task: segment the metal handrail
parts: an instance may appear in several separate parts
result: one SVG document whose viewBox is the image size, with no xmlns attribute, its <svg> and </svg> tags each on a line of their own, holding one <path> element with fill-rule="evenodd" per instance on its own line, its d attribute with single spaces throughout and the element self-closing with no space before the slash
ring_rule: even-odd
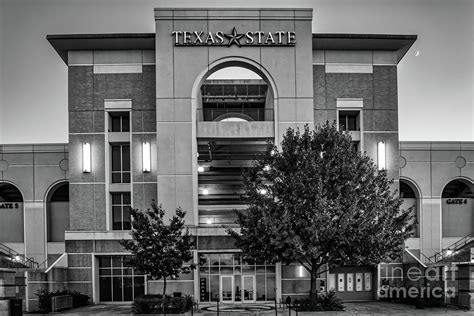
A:
<svg viewBox="0 0 474 316">
<path fill-rule="evenodd" d="M 435 263 L 428 257 L 422 253 L 420 251 L 420 257 L 424 263 L 431 264 Z"/>
<path fill-rule="evenodd" d="M 438 262 L 444 259 L 449 256 L 453 255 L 455 252 L 469 243 L 473 240 L 474 240 L 474 233 L 470 233 L 457 241 L 446 248 L 436 253 L 432 256 L 429 259 L 435 262 Z M 450 252 L 448 255 L 448 251 Z"/>
<path fill-rule="evenodd" d="M 27 267 L 28 268 L 37 268 L 39 263 L 35 262 L 32 258 L 29 258 L 17 252 L 11 248 L 1 243 L 0 244 L 0 252 L 2 252 L 11 260 Z"/>
</svg>

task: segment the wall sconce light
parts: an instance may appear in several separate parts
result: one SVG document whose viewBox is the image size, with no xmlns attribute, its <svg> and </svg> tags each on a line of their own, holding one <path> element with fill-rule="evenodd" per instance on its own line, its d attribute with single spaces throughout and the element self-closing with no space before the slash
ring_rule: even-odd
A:
<svg viewBox="0 0 474 316">
<path fill-rule="evenodd" d="M 198 166 L 198 170 L 197 168 L 198 172 L 204 172 L 204 170 L 205 170 L 203 166 Z"/>
<path fill-rule="evenodd" d="M 298 276 L 301 278 L 304 276 L 303 271 L 303 266 L 300 265 L 298 270 L 299 270 Z"/>
<path fill-rule="evenodd" d="M 151 172 L 151 156 L 150 143 L 148 142 L 143 142 L 142 149 L 143 167 L 143 172 Z"/>
<path fill-rule="evenodd" d="M 385 170 L 386 168 L 386 155 L 385 142 L 379 142 L 378 145 L 378 169 L 381 170 Z"/>
<path fill-rule="evenodd" d="M 82 144 L 83 172 L 86 173 L 90 173 L 91 171 L 91 152 L 90 143 L 84 143 Z"/>
<path fill-rule="evenodd" d="M 209 193 L 208 189 L 205 189 L 202 191 L 203 195 L 208 195 Z"/>
</svg>

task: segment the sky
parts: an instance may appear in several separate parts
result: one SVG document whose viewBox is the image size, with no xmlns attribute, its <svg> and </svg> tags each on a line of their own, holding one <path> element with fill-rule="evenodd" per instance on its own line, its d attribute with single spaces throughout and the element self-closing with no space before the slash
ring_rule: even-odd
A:
<svg viewBox="0 0 474 316">
<path fill-rule="evenodd" d="M 418 39 L 398 66 L 399 135 L 401 141 L 474 141 L 474 0 L 284 0 L 242 0 L 236 1 L 142 0 L 0 0 L 0 143 L 46 143 L 67 142 L 67 67 L 45 39 L 47 34 L 90 33 L 117 33 L 154 32 L 154 7 L 268 7 L 313 7 L 313 33 L 354 33 L 417 34 Z"/>
</svg>

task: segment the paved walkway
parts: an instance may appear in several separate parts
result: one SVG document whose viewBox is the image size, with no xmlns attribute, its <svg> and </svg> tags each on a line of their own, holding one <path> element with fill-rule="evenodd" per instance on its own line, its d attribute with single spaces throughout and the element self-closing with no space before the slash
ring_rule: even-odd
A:
<svg viewBox="0 0 474 316">
<path fill-rule="evenodd" d="M 360 303 L 345 303 L 346 310 L 339 312 L 312 312 L 311 315 L 391 315 L 395 316 L 418 315 L 461 315 L 463 316 L 474 315 L 474 311 L 465 311 L 452 308 L 436 308 L 416 309 L 414 306 L 384 302 L 362 302 Z M 89 306 L 52 314 L 63 314 L 80 316 L 87 315 L 132 315 L 132 305 L 114 304 L 98 304 L 100 305 Z M 220 316 L 236 316 L 240 315 L 251 316 L 274 316 L 274 310 L 264 311 L 245 311 L 237 310 L 234 312 L 228 311 L 220 312 Z M 195 316 L 217 316 L 217 313 L 213 311 L 203 311 L 199 313 L 194 313 Z M 287 310 L 282 310 L 278 309 L 278 316 L 290 316 Z M 299 315 L 306 316 L 311 313 L 299 313 Z M 296 312 L 292 311 L 291 316 L 296 316 Z"/>
</svg>

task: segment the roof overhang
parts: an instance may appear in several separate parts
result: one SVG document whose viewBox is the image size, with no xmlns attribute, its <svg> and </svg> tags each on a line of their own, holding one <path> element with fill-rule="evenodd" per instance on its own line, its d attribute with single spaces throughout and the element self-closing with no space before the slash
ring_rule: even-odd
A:
<svg viewBox="0 0 474 316">
<path fill-rule="evenodd" d="M 312 42 L 313 50 L 337 50 L 380 51 L 393 51 L 397 53 L 397 63 L 399 62 L 417 39 L 417 35 L 401 35 L 379 34 L 340 34 L 318 33 L 312 34 Z"/>
<path fill-rule="evenodd" d="M 47 35 L 46 39 L 47 39 L 66 64 L 68 64 L 68 51 L 101 50 L 155 50 L 155 33 L 120 33 L 118 34 L 77 34 L 55 35 Z"/>
</svg>

